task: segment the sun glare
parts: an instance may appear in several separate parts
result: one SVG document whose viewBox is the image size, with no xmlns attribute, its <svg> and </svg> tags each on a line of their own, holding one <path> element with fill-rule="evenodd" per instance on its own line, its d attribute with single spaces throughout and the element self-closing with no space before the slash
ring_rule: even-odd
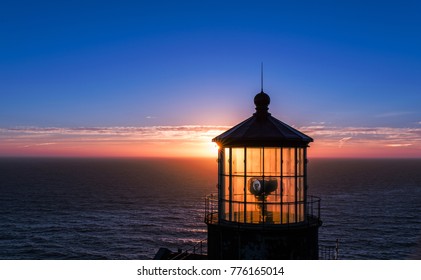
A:
<svg viewBox="0 0 421 280">
<path fill-rule="evenodd" d="M 209 147 L 208 149 L 210 154 L 213 156 L 217 157 L 218 153 L 220 147 L 215 143 L 214 142 L 210 142 L 208 145 Z"/>
</svg>

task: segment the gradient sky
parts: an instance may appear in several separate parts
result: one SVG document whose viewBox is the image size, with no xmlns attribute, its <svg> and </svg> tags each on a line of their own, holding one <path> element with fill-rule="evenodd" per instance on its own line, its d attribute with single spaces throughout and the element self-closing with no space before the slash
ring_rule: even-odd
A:
<svg viewBox="0 0 421 280">
<path fill-rule="evenodd" d="M 309 151 L 309 157 L 421 157 L 421 1 L 138 1 L 5 1 L 0 3 L 0 156 L 215 156 L 215 148 L 210 139 L 248 117 L 254 112 L 253 96 L 260 91 L 260 63 L 264 62 L 264 90 L 271 96 L 270 113 L 314 138 Z"/>
</svg>

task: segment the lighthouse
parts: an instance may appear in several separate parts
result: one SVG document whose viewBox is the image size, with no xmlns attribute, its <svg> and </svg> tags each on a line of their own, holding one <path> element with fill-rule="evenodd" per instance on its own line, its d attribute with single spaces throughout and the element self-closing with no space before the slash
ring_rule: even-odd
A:
<svg viewBox="0 0 421 280">
<path fill-rule="evenodd" d="M 318 259 L 318 230 L 322 223 L 320 219 L 320 198 L 308 196 L 307 175 L 307 149 L 312 138 L 277 119 L 269 113 L 270 97 L 263 90 L 254 97 L 255 112 L 252 116 L 213 139 L 218 146 L 218 176 L 217 193 L 207 196 L 205 219 L 208 231 L 208 259 Z"/>
</svg>

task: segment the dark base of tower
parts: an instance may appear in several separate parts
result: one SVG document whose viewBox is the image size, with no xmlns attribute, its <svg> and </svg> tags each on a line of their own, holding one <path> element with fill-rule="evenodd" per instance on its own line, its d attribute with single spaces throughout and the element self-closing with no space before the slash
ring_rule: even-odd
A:
<svg viewBox="0 0 421 280">
<path fill-rule="evenodd" d="M 250 260 L 254 259 L 269 260 L 305 260 L 318 259 L 318 229 L 321 225 L 321 221 L 317 219 L 311 219 L 305 223 L 290 225 L 250 225 L 227 223 L 208 223 L 208 259 L 233 259 L 241 259 Z"/>
</svg>

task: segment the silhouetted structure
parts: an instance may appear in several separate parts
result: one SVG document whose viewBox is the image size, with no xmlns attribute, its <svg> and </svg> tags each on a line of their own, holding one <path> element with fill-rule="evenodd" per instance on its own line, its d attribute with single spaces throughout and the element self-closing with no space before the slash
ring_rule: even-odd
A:
<svg viewBox="0 0 421 280">
<path fill-rule="evenodd" d="M 208 227 L 208 259 L 318 259 L 318 229 L 322 223 L 320 219 L 320 199 L 307 195 L 307 146 L 313 139 L 273 117 L 267 110 L 271 99 L 263 90 L 254 97 L 256 112 L 249 118 L 213 139 L 219 145 L 218 166 L 218 193 L 207 197 L 205 221 Z"/>
</svg>

